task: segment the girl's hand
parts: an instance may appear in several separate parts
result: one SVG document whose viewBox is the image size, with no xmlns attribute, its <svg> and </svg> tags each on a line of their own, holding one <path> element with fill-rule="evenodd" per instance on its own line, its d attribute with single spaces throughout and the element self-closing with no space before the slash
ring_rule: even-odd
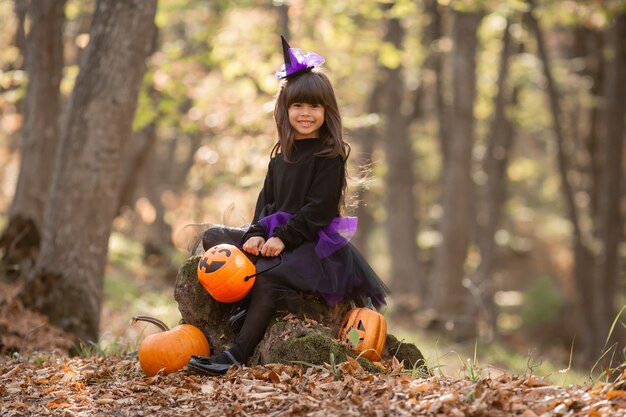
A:
<svg viewBox="0 0 626 417">
<path fill-rule="evenodd" d="M 273 257 L 277 256 L 284 250 L 285 246 L 281 239 L 277 237 L 271 237 L 265 243 L 262 247 L 260 252 L 262 256 Z"/>
<path fill-rule="evenodd" d="M 253 255 L 260 255 L 261 250 L 265 243 L 265 238 L 258 236 L 253 236 L 247 240 L 244 244 L 242 248 L 244 251 Z"/>
</svg>

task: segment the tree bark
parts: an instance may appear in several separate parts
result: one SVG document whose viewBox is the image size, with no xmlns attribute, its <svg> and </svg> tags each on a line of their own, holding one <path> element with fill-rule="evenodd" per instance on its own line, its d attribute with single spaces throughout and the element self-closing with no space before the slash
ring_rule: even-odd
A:
<svg viewBox="0 0 626 417">
<path fill-rule="evenodd" d="M 32 266 L 39 248 L 44 209 L 46 204 L 54 166 L 54 158 L 50 158 L 56 151 L 58 142 L 61 107 L 59 87 L 63 68 L 63 45 L 62 40 L 65 17 L 64 13 L 65 1 L 44 0 L 32 2 L 30 12 L 32 22 L 27 41 L 25 66 L 29 81 L 27 87 L 25 105 L 25 122 L 22 134 L 20 170 L 13 201 L 9 214 L 9 222 L 0 239 L 4 254 L 3 262 L 7 271 L 25 274 Z"/>
<path fill-rule="evenodd" d="M 96 5 L 89 44 L 83 56 L 81 67 L 70 101 L 51 189 L 50 201 L 46 208 L 41 251 L 34 269 L 26 281 L 21 297 L 25 304 L 45 313 L 52 322 L 83 341 L 98 341 L 98 336 L 104 271 L 112 222 L 118 208 L 122 152 L 132 133 L 132 122 L 155 26 L 156 0 L 131 0 L 125 1 L 99 0 Z"/>
<path fill-rule="evenodd" d="M 144 192 L 146 197 L 154 208 L 156 217 L 153 222 L 142 228 L 144 251 L 144 255 L 147 259 L 151 259 L 151 263 L 168 261 L 165 255 L 174 248 L 171 226 L 166 219 L 166 209 L 162 197 L 166 190 L 175 190 L 183 188 L 186 179 L 194 163 L 194 156 L 202 141 L 202 136 L 197 133 L 192 133 L 186 137 L 188 144 L 184 147 L 185 155 L 176 165 L 166 162 L 176 160 L 181 153 L 180 149 L 184 144 L 181 138 L 172 138 L 166 143 L 153 148 L 148 156 L 149 160 Z"/>
<path fill-rule="evenodd" d="M 448 107 L 444 100 L 443 92 L 444 88 L 443 71 L 443 55 L 439 43 L 443 37 L 442 26 L 442 18 L 437 0 L 424 1 L 424 11 L 427 15 L 429 20 L 428 25 L 424 27 L 422 34 L 422 45 L 426 53 L 426 58 L 421 66 L 419 86 L 417 90 L 413 101 L 412 122 L 417 122 L 420 117 L 424 116 L 423 103 L 428 94 L 433 94 L 433 101 L 435 106 L 442 166 L 445 167 L 447 148 L 449 141 L 449 129 L 446 121 L 449 115 Z M 421 262 L 422 272 L 424 276 L 420 281 L 420 291 L 423 309 L 431 309 L 435 308 L 433 295 L 435 286 L 431 279 L 432 275 L 433 261 L 432 251 L 428 251 L 425 257 L 421 252 L 418 256 Z M 434 85 L 429 85 L 429 73 L 434 76 Z M 428 92 L 429 88 L 433 91 Z"/>
<path fill-rule="evenodd" d="M 375 224 L 374 217 L 368 204 L 372 197 L 368 190 L 367 177 L 358 186 L 356 194 L 358 199 L 356 213 L 359 222 L 358 227 L 358 232 L 352 240 L 354 244 L 361 252 L 366 259 L 369 258 L 369 247 L 368 242 Z M 359 153 L 355 158 L 357 166 L 366 172 L 360 174 L 368 175 L 372 165 L 372 155 L 379 137 L 379 127 L 377 123 L 372 124 L 360 129 L 354 138 L 360 145 Z M 373 115 L 377 116 L 380 111 L 379 101 L 382 94 L 384 85 L 378 76 L 373 88 L 369 95 L 366 111 L 368 115 Z M 383 70 L 379 69 L 379 73 Z"/>
<path fill-rule="evenodd" d="M 429 53 L 430 64 L 435 75 L 435 101 L 438 127 L 439 131 L 440 150 L 442 157 L 442 166 L 444 170 L 447 165 L 447 159 L 449 153 L 450 133 L 448 120 L 449 116 L 448 106 L 444 96 L 443 55 L 438 44 L 441 40 L 443 36 L 442 25 L 442 19 L 437 0 L 433 0 L 426 3 L 426 10 L 430 17 L 431 21 L 428 32 L 429 38 L 433 44 Z"/>
<path fill-rule="evenodd" d="M 477 226 L 476 241 L 480 251 L 481 261 L 475 274 L 474 287 L 476 291 L 477 304 L 483 315 L 493 336 L 497 333 L 497 313 L 494 301 L 494 283 L 492 277 L 493 268 L 496 254 L 495 234 L 500 223 L 502 206 L 506 198 L 506 174 L 511 148 L 513 144 L 513 126 L 506 114 L 506 109 L 509 104 L 516 102 L 517 88 L 513 88 L 513 93 L 508 85 L 509 71 L 509 63 L 513 47 L 510 32 L 510 22 L 508 22 L 503 33 L 499 73 L 497 83 L 498 90 L 493 103 L 494 112 L 488 137 L 486 149 L 482 164 L 482 168 L 486 182 L 478 187 L 477 209 L 476 218 Z"/>
<path fill-rule="evenodd" d="M 369 240 L 375 225 L 375 220 L 371 208 L 369 204 L 373 197 L 367 186 L 367 177 L 364 177 L 362 183 L 358 184 L 356 195 L 358 200 L 355 214 L 358 219 L 358 230 L 352 241 L 367 260 L 370 256 Z M 360 144 L 360 155 L 354 159 L 358 167 L 363 170 L 365 175 L 369 175 L 369 171 L 372 164 L 372 154 L 374 150 L 377 139 L 378 133 L 375 126 L 370 126 L 359 130 L 354 137 Z"/>
<path fill-rule="evenodd" d="M 116 212 L 119 214 L 124 206 L 128 206 L 132 207 L 135 201 L 135 195 L 140 177 L 147 164 L 148 156 L 152 154 L 152 150 L 155 145 L 157 139 L 156 130 L 156 124 L 153 122 L 134 134 L 133 138 L 130 142 L 124 155 L 122 166 L 121 184 L 118 208 Z"/>
<path fill-rule="evenodd" d="M 593 284 L 594 262 L 594 255 L 585 241 L 580 223 L 580 216 L 574 198 L 574 190 L 569 178 L 570 162 L 565 149 L 565 137 L 561 120 L 560 95 L 552 73 L 552 69 L 548 56 L 543 33 L 538 21 L 534 16 L 535 0 L 528 0 L 529 10 L 525 17 L 531 29 L 535 35 L 538 53 L 543 66 L 544 75 L 546 79 L 547 90 L 555 137 L 557 144 L 557 161 L 563 195 L 567 212 L 572 228 L 572 245 L 574 252 L 574 274 L 578 295 L 578 310 L 580 314 L 578 322 L 582 324 L 579 330 L 582 361 L 591 362 L 603 353 L 597 349 L 598 342 L 605 336 L 600 334 L 594 319 L 597 286 Z"/>
<path fill-rule="evenodd" d="M 580 76 L 592 78 L 593 82 L 589 92 L 592 97 L 598 99 L 603 95 L 605 71 L 605 60 L 603 53 L 605 48 L 603 34 L 599 31 L 586 28 L 577 28 L 575 32 L 575 53 L 574 58 L 582 60 L 585 64 Z M 599 182 L 602 175 L 603 168 L 600 136 L 602 111 L 601 106 L 595 104 L 590 111 L 588 126 L 588 131 L 584 138 L 584 149 L 587 154 L 588 163 L 585 167 L 590 179 L 589 184 L 585 191 L 590 195 L 590 212 L 595 225 L 599 225 L 599 208 L 601 195 Z M 582 125 L 577 129 L 582 130 Z"/>
<path fill-rule="evenodd" d="M 617 16 L 609 32 L 609 42 L 613 55 L 613 60 L 606 68 L 606 86 L 603 100 L 604 130 L 602 140 L 602 174 L 599 190 L 599 236 L 601 249 L 598 254 L 597 263 L 595 324 L 602 339 L 598 342 L 604 343 L 617 313 L 614 296 L 619 293 L 618 289 L 619 269 L 619 247 L 623 237 L 622 221 L 623 215 L 620 206 L 623 195 L 624 177 L 623 156 L 625 132 L 626 100 L 626 13 Z M 612 334 L 611 339 L 623 342 L 623 335 Z M 622 345 L 615 352 L 621 352 Z M 615 328 L 616 333 L 620 330 Z"/>
<path fill-rule="evenodd" d="M 276 8 L 278 21 L 279 33 L 280 35 L 284 36 L 287 41 L 290 41 L 289 16 L 289 2 L 285 1 L 276 3 Z"/>
<path fill-rule="evenodd" d="M 385 69 L 384 122 L 384 146 L 387 170 L 385 181 L 386 186 L 385 205 L 387 216 L 387 236 L 391 262 L 391 289 L 399 300 L 405 294 L 414 299 L 420 288 L 420 280 L 423 280 L 418 260 L 416 206 L 414 187 L 414 156 L 409 135 L 409 117 L 403 113 L 403 106 L 405 86 L 403 82 L 402 65 Z M 398 18 L 390 18 L 384 40 L 390 43 L 398 50 L 402 50 L 402 44 L 405 32 Z"/>
<path fill-rule="evenodd" d="M 22 56 L 25 56 L 26 46 L 27 40 L 25 28 L 26 17 L 30 6 L 30 0 L 24 0 L 20 1 L 14 1 L 14 9 L 16 17 L 18 22 L 16 32 L 14 37 L 13 44 L 22 52 Z M 43 8 L 48 8 L 52 5 L 53 1 L 49 1 L 48 4 L 43 5 L 42 4 Z M 35 23 L 33 18 L 31 25 Z M 65 3 L 65 0 L 62 0 L 62 3 Z"/>
<path fill-rule="evenodd" d="M 434 282 L 439 286 L 436 296 L 441 320 L 446 323 L 445 328 L 454 331 L 455 338 L 462 339 L 475 336 L 474 322 L 468 316 L 468 293 L 462 282 L 465 278 L 464 265 L 470 239 L 470 227 L 473 222 L 473 205 L 472 154 L 474 138 L 474 121 L 473 109 L 476 87 L 476 68 L 477 32 L 482 16 L 477 13 L 468 13 L 456 11 L 453 34 L 454 49 L 453 64 L 453 92 L 454 96 L 450 145 L 448 149 L 449 154 L 443 174 L 442 193 L 443 216 L 440 222 L 442 242 L 437 249 L 434 270 Z"/>
</svg>

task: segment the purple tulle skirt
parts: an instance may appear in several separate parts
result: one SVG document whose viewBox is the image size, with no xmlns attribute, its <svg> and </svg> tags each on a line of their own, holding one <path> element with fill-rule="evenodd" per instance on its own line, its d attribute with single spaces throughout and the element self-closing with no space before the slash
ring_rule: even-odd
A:
<svg viewBox="0 0 626 417">
<path fill-rule="evenodd" d="M 319 232 L 317 240 L 305 243 L 292 250 L 284 251 L 280 257 L 250 257 L 255 264 L 258 271 L 271 270 L 271 275 L 279 275 L 281 282 L 296 290 L 319 294 L 328 304 L 333 305 L 342 300 L 352 300 L 359 306 L 367 305 L 367 298 L 371 299 L 372 304 L 378 308 L 385 304 L 385 298 L 389 293 L 389 289 L 380 279 L 357 249 L 349 242 L 356 230 L 357 219 L 352 217 L 339 217 Z M 220 243 L 229 243 L 241 247 L 243 243 L 241 240 L 247 229 L 222 226 L 213 226 L 206 230 L 202 236 L 203 246 L 206 249 Z M 259 221 L 271 236 L 274 228 L 286 223 L 292 217 L 288 213 L 278 212 Z"/>
<path fill-rule="evenodd" d="M 352 238 L 357 229 L 358 219 L 355 217 L 337 217 L 332 220 L 330 224 L 319 231 L 317 241 L 315 245 L 315 251 L 322 260 L 332 254 L 347 244 Z M 293 216 L 288 213 L 279 211 L 262 219 L 259 222 L 267 231 L 268 236 L 273 236 L 274 229 L 287 223 Z"/>
</svg>

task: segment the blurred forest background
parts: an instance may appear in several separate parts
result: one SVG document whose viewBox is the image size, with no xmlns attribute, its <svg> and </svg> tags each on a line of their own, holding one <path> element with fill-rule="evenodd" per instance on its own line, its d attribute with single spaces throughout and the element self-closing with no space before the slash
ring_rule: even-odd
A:
<svg viewBox="0 0 626 417">
<path fill-rule="evenodd" d="M 395 0 L 247 0 L 235 1 L 183 0 L 99 1 L 85 0 L 0 0 L 0 219 L 3 280 L 20 286 L 19 297 L 24 306 L 44 312 L 53 322 L 85 342 L 128 336 L 127 320 L 134 314 L 150 312 L 173 323 L 179 318 L 172 292 L 177 269 L 189 252 L 185 251 L 203 224 L 222 223 L 238 226 L 250 221 L 276 136 L 272 119 L 273 99 L 279 84 L 274 75 L 281 65 L 280 33 L 294 46 L 326 57 L 326 70 L 335 86 L 351 148 L 351 214 L 359 215 L 359 230 L 354 241 L 394 292 L 384 315 L 410 337 L 419 332 L 427 339 L 490 344 L 496 341 L 523 354 L 533 348 L 587 366 L 602 357 L 623 361 L 624 326 L 620 323 L 624 298 L 625 219 L 626 2 L 619 0 Z"/>
</svg>

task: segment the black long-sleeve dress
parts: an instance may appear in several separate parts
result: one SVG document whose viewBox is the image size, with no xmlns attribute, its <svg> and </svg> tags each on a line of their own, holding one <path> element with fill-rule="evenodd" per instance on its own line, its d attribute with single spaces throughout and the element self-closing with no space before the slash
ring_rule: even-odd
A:
<svg viewBox="0 0 626 417">
<path fill-rule="evenodd" d="M 323 150 L 323 141 L 319 139 L 302 139 L 295 142 L 288 162 L 281 152 L 270 160 L 264 184 L 258 198 L 252 223 L 247 230 L 227 233 L 222 231 L 206 232 L 203 241 L 205 249 L 217 243 L 232 243 L 239 246 L 252 236 L 260 236 L 266 239 L 273 236 L 279 237 L 286 246 L 280 257 L 258 257 L 254 259 L 258 272 L 281 263 L 272 270 L 272 275 L 281 275 L 281 281 L 296 290 L 318 293 L 331 305 L 344 299 L 353 299 L 358 305 L 363 305 L 366 298 L 370 298 L 375 306 L 382 306 L 389 291 L 363 257 L 349 241 L 356 228 L 356 218 L 339 217 L 339 207 L 344 179 L 344 161 L 339 157 L 328 157 L 316 155 Z M 226 234 L 233 239 L 225 239 Z"/>
</svg>

